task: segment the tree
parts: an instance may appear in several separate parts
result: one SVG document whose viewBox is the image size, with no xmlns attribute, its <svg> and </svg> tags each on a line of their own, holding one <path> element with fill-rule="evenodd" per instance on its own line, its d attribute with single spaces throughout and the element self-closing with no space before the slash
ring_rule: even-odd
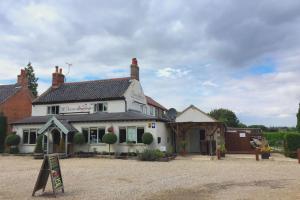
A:
<svg viewBox="0 0 300 200">
<path fill-rule="evenodd" d="M 37 141 L 35 148 L 34 153 L 40 153 L 38 154 L 43 153 L 43 135 L 42 134 L 38 136 Z"/>
<path fill-rule="evenodd" d="M 109 155 L 110 153 L 110 146 L 111 144 L 115 144 L 117 141 L 117 136 L 113 133 L 108 133 L 104 135 L 102 139 L 104 143 L 109 144 Z"/>
<path fill-rule="evenodd" d="M 35 77 L 34 69 L 33 68 L 30 62 L 29 62 L 25 68 L 26 73 L 28 82 L 28 87 L 31 91 L 34 96 L 37 97 L 38 93 L 37 89 L 38 85 L 37 80 L 38 82 L 38 78 Z"/>
<path fill-rule="evenodd" d="M 219 109 L 215 109 L 210 112 L 209 115 L 214 118 L 221 122 L 225 123 L 226 126 L 231 127 L 239 127 L 239 123 L 240 123 L 237 117 L 233 111 L 226 109 L 221 108 Z"/>
<path fill-rule="evenodd" d="M 296 129 L 297 127 L 298 132 L 300 132 L 300 105 L 299 103 L 299 107 L 297 115 L 297 124 Z"/>
</svg>

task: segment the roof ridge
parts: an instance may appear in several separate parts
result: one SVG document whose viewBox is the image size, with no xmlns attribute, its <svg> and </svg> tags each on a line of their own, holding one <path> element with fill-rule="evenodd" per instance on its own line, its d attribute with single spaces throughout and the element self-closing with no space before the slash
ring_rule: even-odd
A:
<svg viewBox="0 0 300 200">
<path fill-rule="evenodd" d="M 19 84 L 15 83 L 14 84 L 10 84 L 0 85 L 0 87 L 9 86 L 17 86 Z"/>
<path fill-rule="evenodd" d="M 83 81 L 67 82 L 62 84 L 62 85 L 66 85 L 79 83 L 83 83 L 96 82 L 112 81 L 119 80 L 126 80 L 131 78 L 129 77 L 121 77 L 119 78 L 113 78 L 107 79 L 91 80 Z"/>
</svg>

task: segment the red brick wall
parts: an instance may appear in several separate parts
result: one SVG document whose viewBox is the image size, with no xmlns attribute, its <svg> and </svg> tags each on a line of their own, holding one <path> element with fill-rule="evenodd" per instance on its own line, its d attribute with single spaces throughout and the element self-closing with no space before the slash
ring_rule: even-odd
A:
<svg viewBox="0 0 300 200">
<path fill-rule="evenodd" d="M 24 87 L 18 92 L 13 96 L 12 96 L 8 99 L 4 103 L 0 105 L 0 111 L 2 111 L 7 118 L 7 123 L 9 124 L 15 121 L 31 116 L 32 106 L 32 102 L 33 98 L 28 88 Z M 11 126 L 8 125 L 7 130 L 8 133 L 12 131 Z"/>
</svg>

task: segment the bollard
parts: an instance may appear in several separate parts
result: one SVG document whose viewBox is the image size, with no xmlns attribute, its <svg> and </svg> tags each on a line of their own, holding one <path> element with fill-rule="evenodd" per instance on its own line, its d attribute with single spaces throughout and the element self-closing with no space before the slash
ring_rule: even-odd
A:
<svg viewBox="0 0 300 200">
<path fill-rule="evenodd" d="M 298 163 L 300 164 L 300 148 L 298 149 L 297 150 Z"/>
<path fill-rule="evenodd" d="M 217 149 L 217 159 L 220 160 L 221 160 L 221 153 L 220 149 Z"/>
<path fill-rule="evenodd" d="M 255 150 L 256 161 L 259 161 L 259 151 L 260 151 L 257 147 Z"/>
</svg>

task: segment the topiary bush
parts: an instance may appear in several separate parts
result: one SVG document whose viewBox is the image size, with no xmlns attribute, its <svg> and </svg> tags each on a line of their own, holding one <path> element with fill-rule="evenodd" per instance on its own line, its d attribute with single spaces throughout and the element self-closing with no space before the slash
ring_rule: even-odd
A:
<svg viewBox="0 0 300 200">
<path fill-rule="evenodd" d="M 296 158 L 297 156 L 297 149 L 300 148 L 300 134 L 296 133 L 287 133 L 285 136 L 285 140 L 284 149 L 285 155 L 292 158 Z"/>
<path fill-rule="evenodd" d="M 141 153 L 139 155 L 139 159 L 143 161 L 156 161 L 164 157 L 164 153 L 157 149 L 146 149 Z"/>
<path fill-rule="evenodd" d="M 37 141 L 35 148 L 34 153 L 39 153 L 37 154 L 42 153 L 43 153 L 43 149 L 42 145 L 43 139 L 43 135 L 42 134 L 38 136 Z"/>
<path fill-rule="evenodd" d="M 78 145 L 82 145 L 85 144 L 85 138 L 83 134 L 81 133 L 77 133 L 74 135 L 73 142 Z"/>
<path fill-rule="evenodd" d="M 12 133 L 8 135 L 5 140 L 5 144 L 8 146 L 16 146 L 20 143 L 21 139 L 20 136 L 13 133 Z"/>
<path fill-rule="evenodd" d="M 103 142 L 107 144 L 109 144 L 109 155 L 110 153 L 110 146 L 111 144 L 115 144 L 117 141 L 117 136 L 113 133 L 108 133 L 104 135 L 102 139 Z"/>
<path fill-rule="evenodd" d="M 147 145 L 150 145 L 153 141 L 154 139 L 152 134 L 147 132 L 143 134 L 142 138 L 142 142 Z"/>
</svg>

